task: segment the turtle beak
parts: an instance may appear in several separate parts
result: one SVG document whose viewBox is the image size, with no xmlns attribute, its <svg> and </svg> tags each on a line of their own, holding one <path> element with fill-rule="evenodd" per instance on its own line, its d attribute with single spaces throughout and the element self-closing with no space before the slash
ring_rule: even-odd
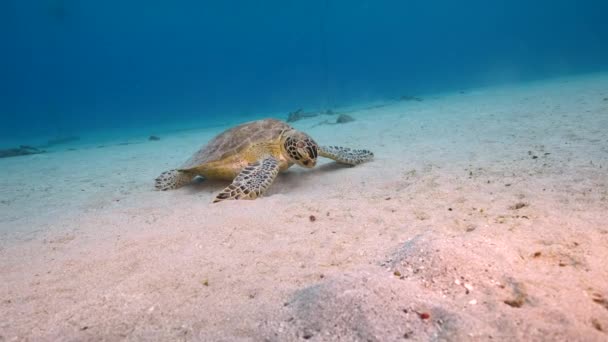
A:
<svg viewBox="0 0 608 342">
<path fill-rule="evenodd" d="M 316 161 L 314 160 L 307 160 L 303 162 L 304 166 L 311 168 L 315 166 L 316 165 Z"/>
</svg>

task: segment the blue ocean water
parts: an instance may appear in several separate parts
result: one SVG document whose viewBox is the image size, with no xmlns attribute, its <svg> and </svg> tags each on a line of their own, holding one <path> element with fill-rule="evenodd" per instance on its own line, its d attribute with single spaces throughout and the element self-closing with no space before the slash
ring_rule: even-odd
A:
<svg viewBox="0 0 608 342">
<path fill-rule="evenodd" d="M 156 1 L 2 0 L 0 4 L 0 32 L 2 44 L 0 65 L 0 141 L 30 141 L 41 138 L 114 132 L 149 131 L 165 128 L 184 128 L 255 117 L 284 115 L 297 108 L 324 109 L 356 102 L 383 99 L 406 94 L 425 94 L 504 82 L 517 82 L 576 73 L 602 71 L 608 69 L 608 2 L 600 0 L 540 0 L 450 1 L 446 0 L 380 1 L 311 0 L 307 1 Z"/>
</svg>

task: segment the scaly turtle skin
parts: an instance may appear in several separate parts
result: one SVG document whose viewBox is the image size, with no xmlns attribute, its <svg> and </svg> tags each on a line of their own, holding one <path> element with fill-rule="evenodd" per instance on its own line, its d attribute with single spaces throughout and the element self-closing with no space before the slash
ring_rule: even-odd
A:
<svg viewBox="0 0 608 342">
<path fill-rule="evenodd" d="M 231 184 L 218 194 L 214 202 L 230 199 L 254 199 L 262 195 L 272 183 L 279 172 L 285 171 L 294 164 L 307 168 L 315 167 L 318 156 L 330 158 L 340 163 L 354 165 L 371 160 L 374 154 L 367 150 L 359 150 L 334 146 L 318 146 L 316 142 L 306 134 L 296 130 L 284 122 L 272 118 L 245 123 L 225 131 L 210 141 L 179 168 L 164 172 L 157 178 L 155 186 L 159 190 L 175 189 L 190 183 L 197 175 L 209 179 L 232 180 Z"/>
</svg>

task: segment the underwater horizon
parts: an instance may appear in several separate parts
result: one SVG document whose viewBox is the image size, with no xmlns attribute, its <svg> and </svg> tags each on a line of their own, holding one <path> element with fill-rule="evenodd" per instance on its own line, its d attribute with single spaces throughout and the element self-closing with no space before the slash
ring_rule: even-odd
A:
<svg viewBox="0 0 608 342">
<path fill-rule="evenodd" d="M 403 96 L 415 96 L 498 84 L 524 82 L 532 80 L 608 70 L 608 27 L 605 23 L 608 3 L 604 1 L 463 1 L 307 1 L 266 1 L 263 5 L 249 1 L 202 2 L 189 0 L 170 4 L 158 1 L 145 1 L 7 0 L 0 4 L 0 23 L 3 44 L 0 87 L 0 144 L 89 135 L 112 131 L 118 134 L 209 126 L 265 116 L 286 117 L 289 112 L 299 109 L 324 111 L 336 107 Z"/>
</svg>

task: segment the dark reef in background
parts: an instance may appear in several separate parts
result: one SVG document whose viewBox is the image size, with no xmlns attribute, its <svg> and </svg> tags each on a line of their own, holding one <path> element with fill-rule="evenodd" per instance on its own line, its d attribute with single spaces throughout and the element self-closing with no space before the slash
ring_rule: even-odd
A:
<svg viewBox="0 0 608 342">
<path fill-rule="evenodd" d="M 45 153 L 45 151 L 37 149 L 37 148 L 25 145 L 21 145 L 21 146 L 17 148 L 3 149 L 0 150 L 0 158 L 4 158 L 20 156 L 35 154 Z"/>
</svg>

